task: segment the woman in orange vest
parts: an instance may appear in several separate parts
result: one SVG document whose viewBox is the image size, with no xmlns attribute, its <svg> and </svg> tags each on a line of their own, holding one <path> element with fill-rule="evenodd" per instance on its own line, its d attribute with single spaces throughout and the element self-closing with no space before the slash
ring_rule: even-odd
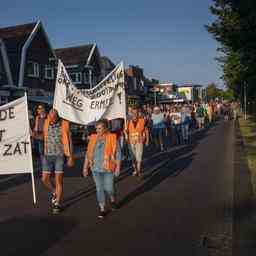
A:
<svg viewBox="0 0 256 256">
<path fill-rule="evenodd" d="M 45 186 L 51 193 L 51 197 L 52 208 L 53 214 L 58 214 L 61 210 L 60 206 L 60 202 L 62 197 L 63 189 L 63 180 L 64 160 L 64 156 L 68 158 L 67 164 L 70 168 L 73 164 L 72 151 L 72 146 L 70 128 L 69 122 L 65 120 L 59 118 L 57 111 L 52 109 L 49 113 L 44 123 L 43 136 L 44 134 L 44 157 L 43 164 L 42 181 Z M 51 172 L 55 172 L 55 188 L 50 180 Z"/>
<path fill-rule="evenodd" d="M 141 164 L 142 160 L 143 150 L 144 143 L 149 144 L 149 135 L 148 130 L 145 125 L 145 120 L 143 117 L 139 117 L 139 115 L 138 110 L 134 108 L 132 112 L 132 119 L 128 121 L 127 126 L 126 135 L 127 133 L 127 139 L 133 163 L 134 173 L 133 171 L 133 176 L 136 176 L 141 177 Z"/>
<path fill-rule="evenodd" d="M 90 137 L 87 150 L 83 171 L 84 176 L 89 176 L 89 170 L 92 172 L 93 178 L 96 185 L 97 199 L 99 206 L 100 210 L 98 218 L 104 218 L 106 215 L 106 202 L 105 193 L 109 196 L 112 210 L 118 209 L 115 198 L 114 185 L 114 176 L 118 176 L 120 172 L 121 156 L 120 146 L 119 145 L 115 134 L 108 131 L 108 120 L 99 120 L 96 124 L 96 134 L 92 134 Z"/>
</svg>

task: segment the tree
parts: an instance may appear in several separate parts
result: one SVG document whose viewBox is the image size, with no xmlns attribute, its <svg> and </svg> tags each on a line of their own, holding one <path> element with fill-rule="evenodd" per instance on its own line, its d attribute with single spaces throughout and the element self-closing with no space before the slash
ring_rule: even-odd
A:
<svg viewBox="0 0 256 256">
<path fill-rule="evenodd" d="M 218 87 L 217 89 L 217 85 L 214 83 L 209 84 L 206 88 L 206 93 L 208 102 L 210 100 L 215 100 L 215 99 L 220 97 L 221 95 L 221 91 Z"/>
<path fill-rule="evenodd" d="M 254 85 L 256 82 L 256 6 L 256 0 L 213 0 L 213 4 L 210 8 L 212 14 L 216 16 L 216 20 L 211 24 L 206 26 L 208 30 L 221 45 L 219 51 L 222 55 L 219 59 L 223 69 L 223 78 L 227 87 L 233 91 L 235 96 L 242 95 L 244 85 L 246 84 L 249 92 L 248 97 L 256 97 L 256 89 Z"/>
<path fill-rule="evenodd" d="M 221 94 L 221 98 L 228 101 L 231 101 L 235 99 L 233 91 L 229 89 L 222 91 Z"/>
</svg>

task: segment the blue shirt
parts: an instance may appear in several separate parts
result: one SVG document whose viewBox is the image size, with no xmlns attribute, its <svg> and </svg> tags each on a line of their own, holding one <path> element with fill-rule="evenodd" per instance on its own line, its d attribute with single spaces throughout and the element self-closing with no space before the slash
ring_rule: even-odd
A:
<svg viewBox="0 0 256 256">
<path fill-rule="evenodd" d="M 154 114 L 153 112 L 151 119 L 152 117 L 153 124 L 153 128 L 157 129 L 161 129 L 165 128 L 165 123 L 164 114 L 160 113 L 158 114 Z"/>
<path fill-rule="evenodd" d="M 184 125 L 188 125 L 190 121 L 190 119 L 188 115 L 186 114 L 188 113 L 182 112 L 181 113 L 181 124 Z"/>
<path fill-rule="evenodd" d="M 102 166 L 104 158 L 104 152 L 105 144 L 105 140 L 97 140 L 94 150 L 93 159 L 93 166 L 92 171 L 95 172 L 105 172 L 105 171 Z M 121 161 L 121 151 L 120 147 L 119 142 L 117 142 L 117 146 L 116 159 L 117 161 Z"/>
</svg>

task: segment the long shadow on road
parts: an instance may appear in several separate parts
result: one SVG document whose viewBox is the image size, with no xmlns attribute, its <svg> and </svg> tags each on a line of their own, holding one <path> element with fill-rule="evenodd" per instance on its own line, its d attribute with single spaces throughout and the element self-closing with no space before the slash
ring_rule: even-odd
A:
<svg viewBox="0 0 256 256">
<path fill-rule="evenodd" d="M 190 165 L 193 160 L 195 154 L 190 154 L 189 156 L 182 158 L 181 157 L 193 151 L 194 148 L 198 145 L 200 141 L 208 136 L 208 132 L 210 128 L 198 132 L 194 134 L 193 139 L 191 144 L 186 146 L 180 146 L 176 147 L 170 152 L 166 152 L 146 162 L 143 169 L 147 170 L 146 171 L 143 177 L 144 181 L 150 177 L 146 184 L 146 188 L 144 192 L 148 190 L 149 184 L 155 186 L 159 184 L 163 180 L 171 176 L 176 176 L 183 170 Z M 66 209 L 86 198 L 90 196 L 95 194 L 95 188 L 94 183 L 85 189 L 77 191 L 65 199 L 63 205 L 65 209 Z M 117 183 L 131 176 L 132 169 L 131 168 L 123 172 L 117 180 Z M 159 167 L 157 173 L 155 169 L 155 164 L 162 161 L 166 162 L 167 165 L 172 167 L 170 172 L 166 173 L 166 165 Z M 140 188 L 139 191 L 134 192 L 137 197 L 140 193 L 141 189 L 144 190 L 144 188 Z M 124 204 L 126 200 L 122 199 L 120 205 Z"/>
<path fill-rule="evenodd" d="M 1 255 L 6 256 L 35 255 L 39 255 L 48 250 L 52 246 L 56 243 L 62 238 L 73 230 L 77 224 L 73 219 L 65 217 L 58 216 L 57 218 L 51 217 L 46 217 L 42 218 L 27 216 L 29 217 L 24 217 L 13 219 L 8 220 L 0 223 Z"/>
<path fill-rule="evenodd" d="M 176 160 L 170 162 L 159 170 L 158 171 L 154 171 L 149 174 L 147 174 L 145 181 L 138 187 L 123 198 L 119 203 L 119 207 L 121 207 L 127 204 L 133 200 L 137 197 L 145 193 L 146 192 L 148 192 L 158 185 L 166 179 L 170 177 L 176 177 L 190 165 L 195 155 L 194 153 L 193 153 L 188 156 L 180 158 Z"/>
</svg>

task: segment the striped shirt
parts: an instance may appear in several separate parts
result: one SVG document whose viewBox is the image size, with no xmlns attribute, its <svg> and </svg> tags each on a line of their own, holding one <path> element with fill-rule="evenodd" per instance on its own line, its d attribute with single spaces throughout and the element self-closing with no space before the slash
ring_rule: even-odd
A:
<svg viewBox="0 0 256 256">
<path fill-rule="evenodd" d="M 64 155 L 64 151 L 61 137 L 61 122 L 59 122 L 55 124 L 50 124 L 48 129 L 47 148 L 46 156 L 47 155 L 56 155 L 60 156 Z"/>
</svg>

